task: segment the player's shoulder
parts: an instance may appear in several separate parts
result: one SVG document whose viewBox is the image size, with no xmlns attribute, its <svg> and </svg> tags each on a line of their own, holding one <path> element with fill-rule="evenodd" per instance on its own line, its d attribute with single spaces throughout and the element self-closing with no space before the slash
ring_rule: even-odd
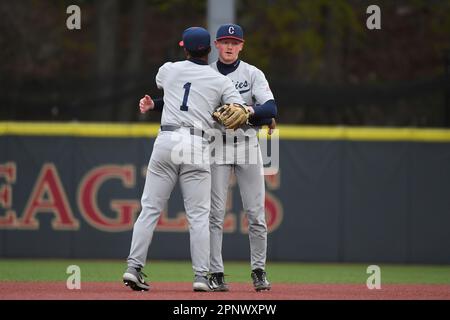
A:
<svg viewBox="0 0 450 320">
<path fill-rule="evenodd" d="M 241 60 L 239 66 L 239 68 L 245 69 L 252 72 L 256 71 L 260 71 L 257 67 L 245 61 Z"/>
<path fill-rule="evenodd" d="M 217 61 L 213 61 L 215 62 L 209 64 L 210 67 L 214 70 L 218 72 Z"/>
<path fill-rule="evenodd" d="M 242 60 L 240 62 L 239 68 L 241 68 L 251 75 L 252 76 L 257 76 L 261 75 L 264 76 L 264 72 L 254 65 L 253 65 Z"/>
<path fill-rule="evenodd" d="M 209 72 L 213 72 L 215 76 L 223 81 L 229 82 L 227 81 L 230 80 L 229 77 L 226 76 L 219 72 L 217 65 L 217 61 L 214 62 L 209 64 L 210 68 Z"/>
<path fill-rule="evenodd" d="M 160 68 L 160 69 L 164 69 L 177 68 L 182 66 L 186 64 L 186 60 L 181 60 L 183 61 L 168 62 L 164 63 Z"/>
<path fill-rule="evenodd" d="M 173 62 L 167 62 L 162 65 L 161 65 L 159 69 L 159 73 L 164 72 L 166 72 L 172 68 L 174 64 Z"/>
<path fill-rule="evenodd" d="M 175 63 L 173 62 L 167 62 L 163 64 L 163 66 L 162 64 L 160 68 L 166 68 L 170 67 Z"/>
</svg>

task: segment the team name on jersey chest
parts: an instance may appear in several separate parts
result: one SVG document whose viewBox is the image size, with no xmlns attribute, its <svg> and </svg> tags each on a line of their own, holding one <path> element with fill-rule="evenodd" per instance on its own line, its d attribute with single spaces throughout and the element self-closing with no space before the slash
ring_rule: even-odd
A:
<svg viewBox="0 0 450 320">
<path fill-rule="evenodd" d="M 249 83 L 246 79 L 245 81 L 233 80 L 235 87 L 241 94 L 249 91 L 250 90 L 249 85 Z"/>
</svg>

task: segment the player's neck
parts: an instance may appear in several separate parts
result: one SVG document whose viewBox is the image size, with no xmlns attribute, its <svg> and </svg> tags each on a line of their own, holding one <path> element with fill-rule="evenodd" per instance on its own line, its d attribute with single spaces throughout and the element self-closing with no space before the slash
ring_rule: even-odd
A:
<svg viewBox="0 0 450 320">
<path fill-rule="evenodd" d="M 235 71 L 238 67 L 240 63 L 240 60 L 238 59 L 236 60 L 232 63 L 228 64 L 223 62 L 219 59 L 216 64 L 218 70 L 221 74 L 226 75 Z"/>
<path fill-rule="evenodd" d="M 208 63 L 208 58 L 200 57 L 198 58 L 190 57 L 186 60 L 188 60 L 194 63 L 201 65 L 207 65 Z"/>
<path fill-rule="evenodd" d="M 238 65 L 240 61 L 239 57 L 235 60 L 232 62 L 227 62 L 220 57 L 219 56 L 218 63 L 220 63 L 224 65 L 229 65 L 227 66 L 236 65 L 234 64 Z"/>
</svg>

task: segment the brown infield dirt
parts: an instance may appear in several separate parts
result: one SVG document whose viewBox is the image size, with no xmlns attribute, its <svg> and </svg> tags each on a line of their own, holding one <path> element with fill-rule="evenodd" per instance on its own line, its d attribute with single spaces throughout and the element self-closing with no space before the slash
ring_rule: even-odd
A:
<svg viewBox="0 0 450 320">
<path fill-rule="evenodd" d="M 192 283 L 152 282 L 149 292 L 134 292 L 119 282 L 95 282 L 81 283 L 81 289 L 68 290 L 65 282 L 16 282 L 8 281 L 0 283 L 0 300 L 450 300 L 450 285 L 398 284 L 388 284 L 382 285 L 381 289 L 375 289 L 369 290 L 365 285 L 353 284 L 273 284 L 270 291 L 255 292 L 251 284 L 239 283 L 230 283 L 230 292 L 192 292 Z"/>
</svg>

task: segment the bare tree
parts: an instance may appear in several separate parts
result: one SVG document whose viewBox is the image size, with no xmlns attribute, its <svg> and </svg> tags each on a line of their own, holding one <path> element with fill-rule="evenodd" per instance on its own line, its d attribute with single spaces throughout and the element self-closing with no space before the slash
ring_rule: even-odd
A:
<svg viewBox="0 0 450 320">
<path fill-rule="evenodd" d="M 125 63 L 125 73 L 127 80 L 124 87 L 127 93 L 132 92 L 132 90 L 136 85 L 140 74 L 142 64 L 144 27 L 146 2 L 145 0 L 134 0 L 130 17 L 131 22 L 129 50 L 126 62 Z M 120 105 L 118 110 L 117 115 L 119 121 L 132 121 L 137 111 L 138 97 L 131 97 L 123 100 L 125 101 Z"/>
</svg>

